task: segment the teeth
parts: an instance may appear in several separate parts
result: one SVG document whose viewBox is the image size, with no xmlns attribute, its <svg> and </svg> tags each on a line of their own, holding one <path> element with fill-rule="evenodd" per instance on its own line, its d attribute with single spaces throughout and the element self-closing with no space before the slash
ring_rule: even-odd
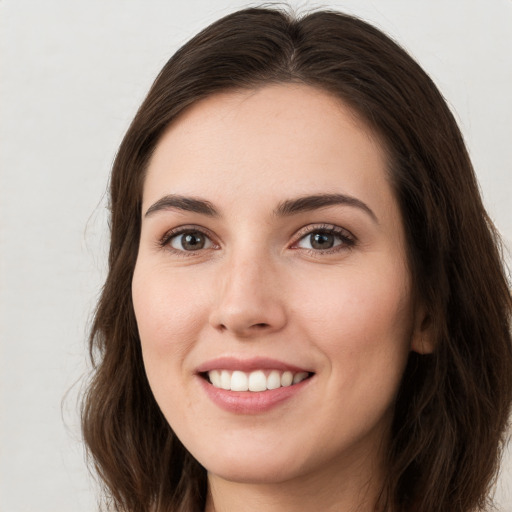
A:
<svg viewBox="0 0 512 512">
<path fill-rule="evenodd" d="M 295 384 L 299 383 L 308 377 L 308 373 L 306 372 L 299 372 L 293 376 L 293 380 L 292 383 Z"/>
<path fill-rule="evenodd" d="M 278 370 L 272 370 L 267 378 L 267 383 L 266 385 L 268 390 L 275 389 L 281 387 L 281 377 L 280 372 L 276 371 Z"/>
<path fill-rule="evenodd" d="M 231 378 L 231 391 L 248 391 L 249 387 L 248 386 L 248 380 L 247 376 L 244 372 L 238 371 L 233 371 Z"/>
<path fill-rule="evenodd" d="M 248 389 L 253 392 L 264 391 L 267 389 L 267 380 L 265 375 L 263 371 L 255 371 L 250 373 L 248 381 Z"/>
<path fill-rule="evenodd" d="M 225 390 L 230 390 L 231 388 L 231 373 L 226 370 L 222 370 L 221 374 L 220 383 L 220 387 Z"/>
<path fill-rule="evenodd" d="M 282 372 L 277 370 L 266 371 L 262 370 L 258 370 L 248 373 L 240 371 L 218 370 L 213 370 L 208 372 L 208 376 L 210 381 L 214 387 L 226 390 L 239 391 L 247 391 L 258 392 L 275 389 L 282 387 L 287 387 L 301 382 L 309 376 L 308 372 L 302 372 L 294 373 L 290 371 L 286 371 Z"/>
<path fill-rule="evenodd" d="M 212 383 L 215 387 L 220 388 L 222 387 L 221 380 L 221 372 L 218 370 L 214 370 L 210 372 L 209 373 L 209 377 Z"/>
<path fill-rule="evenodd" d="M 289 371 L 286 371 L 282 374 L 281 379 L 281 386 L 285 387 L 291 385 L 293 381 L 293 373 Z"/>
</svg>

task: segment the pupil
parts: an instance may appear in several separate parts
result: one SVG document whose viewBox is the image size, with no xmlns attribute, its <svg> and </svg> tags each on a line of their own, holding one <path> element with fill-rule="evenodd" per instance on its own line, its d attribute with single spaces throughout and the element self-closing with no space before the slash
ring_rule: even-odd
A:
<svg viewBox="0 0 512 512">
<path fill-rule="evenodd" d="M 327 249 L 333 247 L 334 243 L 334 237 L 332 234 L 324 233 L 316 233 L 311 236 L 310 240 L 311 242 L 311 246 L 316 249 Z"/>
<path fill-rule="evenodd" d="M 198 233 L 194 233 L 192 234 L 187 234 L 183 236 L 182 241 L 182 245 L 183 249 L 188 250 L 196 250 L 204 248 L 205 242 L 204 237 Z"/>
</svg>

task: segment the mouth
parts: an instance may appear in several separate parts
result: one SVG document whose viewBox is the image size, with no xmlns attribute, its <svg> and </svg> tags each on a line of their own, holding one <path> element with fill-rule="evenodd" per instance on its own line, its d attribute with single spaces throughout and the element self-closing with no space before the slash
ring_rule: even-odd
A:
<svg viewBox="0 0 512 512">
<path fill-rule="evenodd" d="M 262 414 L 278 408 L 282 404 L 304 393 L 306 389 L 310 389 L 313 378 L 316 374 L 308 368 L 295 365 L 284 361 L 266 357 L 254 357 L 249 359 L 226 356 L 205 362 L 195 369 L 203 390 L 213 403 L 225 411 L 239 415 Z"/>
<path fill-rule="evenodd" d="M 273 369 L 257 369 L 250 371 L 223 369 L 218 368 L 199 373 L 200 376 L 215 388 L 230 391 L 259 393 L 272 390 L 294 386 L 312 377 L 313 373 L 305 371 L 297 371 Z"/>
</svg>

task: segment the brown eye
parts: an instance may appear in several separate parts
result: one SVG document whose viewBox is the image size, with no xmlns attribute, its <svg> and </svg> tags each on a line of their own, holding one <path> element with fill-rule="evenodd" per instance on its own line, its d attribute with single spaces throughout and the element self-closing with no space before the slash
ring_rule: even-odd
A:
<svg viewBox="0 0 512 512">
<path fill-rule="evenodd" d="M 312 251 L 328 251 L 337 247 L 341 250 L 353 246 L 355 241 L 349 232 L 344 229 L 333 226 L 328 228 L 318 228 L 307 233 L 296 243 L 296 247 Z"/>
<path fill-rule="evenodd" d="M 309 236 L 310 240 L 308 241 L 313 249 L 317 249 L 319 250 L 332 248 L 335 244 L 336 240 L 335 241 L 335 236 L 329 233 L 314 233 Z"/>
<path fill-rule="evenodd" d="M 212 243 L 210 239 L 203 233 L 199 231 L 188 231 L 176 235 L 171 238 L 169 242 L 170 246 L 174 249 L 181 251 L 196 251 L 207 248 L 211 247 Z"/>
</svg>

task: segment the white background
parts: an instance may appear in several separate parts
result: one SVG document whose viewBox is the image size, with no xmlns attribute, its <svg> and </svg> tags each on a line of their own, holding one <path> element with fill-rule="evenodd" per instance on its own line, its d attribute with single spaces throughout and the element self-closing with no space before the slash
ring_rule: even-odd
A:
<svg viewBox="0 0 512 512">
<path fill-rule="evenodd" d="M 0 147 L 0 512 L 79 512 L 96 510 L 94 490 L 84 463 L 76 404 L 80 378 L 86 370 L 86 328 L 105 273 L 107 238 L 105 198 L 109 169 L 121 138 L 154 77 L 173 52 L 200 29 L 221 16 L 250 4 L 226 0 L 149 1 L 137 0 L 0 0 Z M 512 0 L 355 0 L 345 1 L 291 3 L 304 9 L 317 6 L 332 7 L 358 14 L 391 34 L 414 55 L 438 84 L 460 122 L 476 168 L 487 208 L 510 247 L 512 238 L 512 169 Z M 509 455 L 498 487 L 498 500 L 505 512 L 512 512 L 512 469 Z"/>
</svg>

